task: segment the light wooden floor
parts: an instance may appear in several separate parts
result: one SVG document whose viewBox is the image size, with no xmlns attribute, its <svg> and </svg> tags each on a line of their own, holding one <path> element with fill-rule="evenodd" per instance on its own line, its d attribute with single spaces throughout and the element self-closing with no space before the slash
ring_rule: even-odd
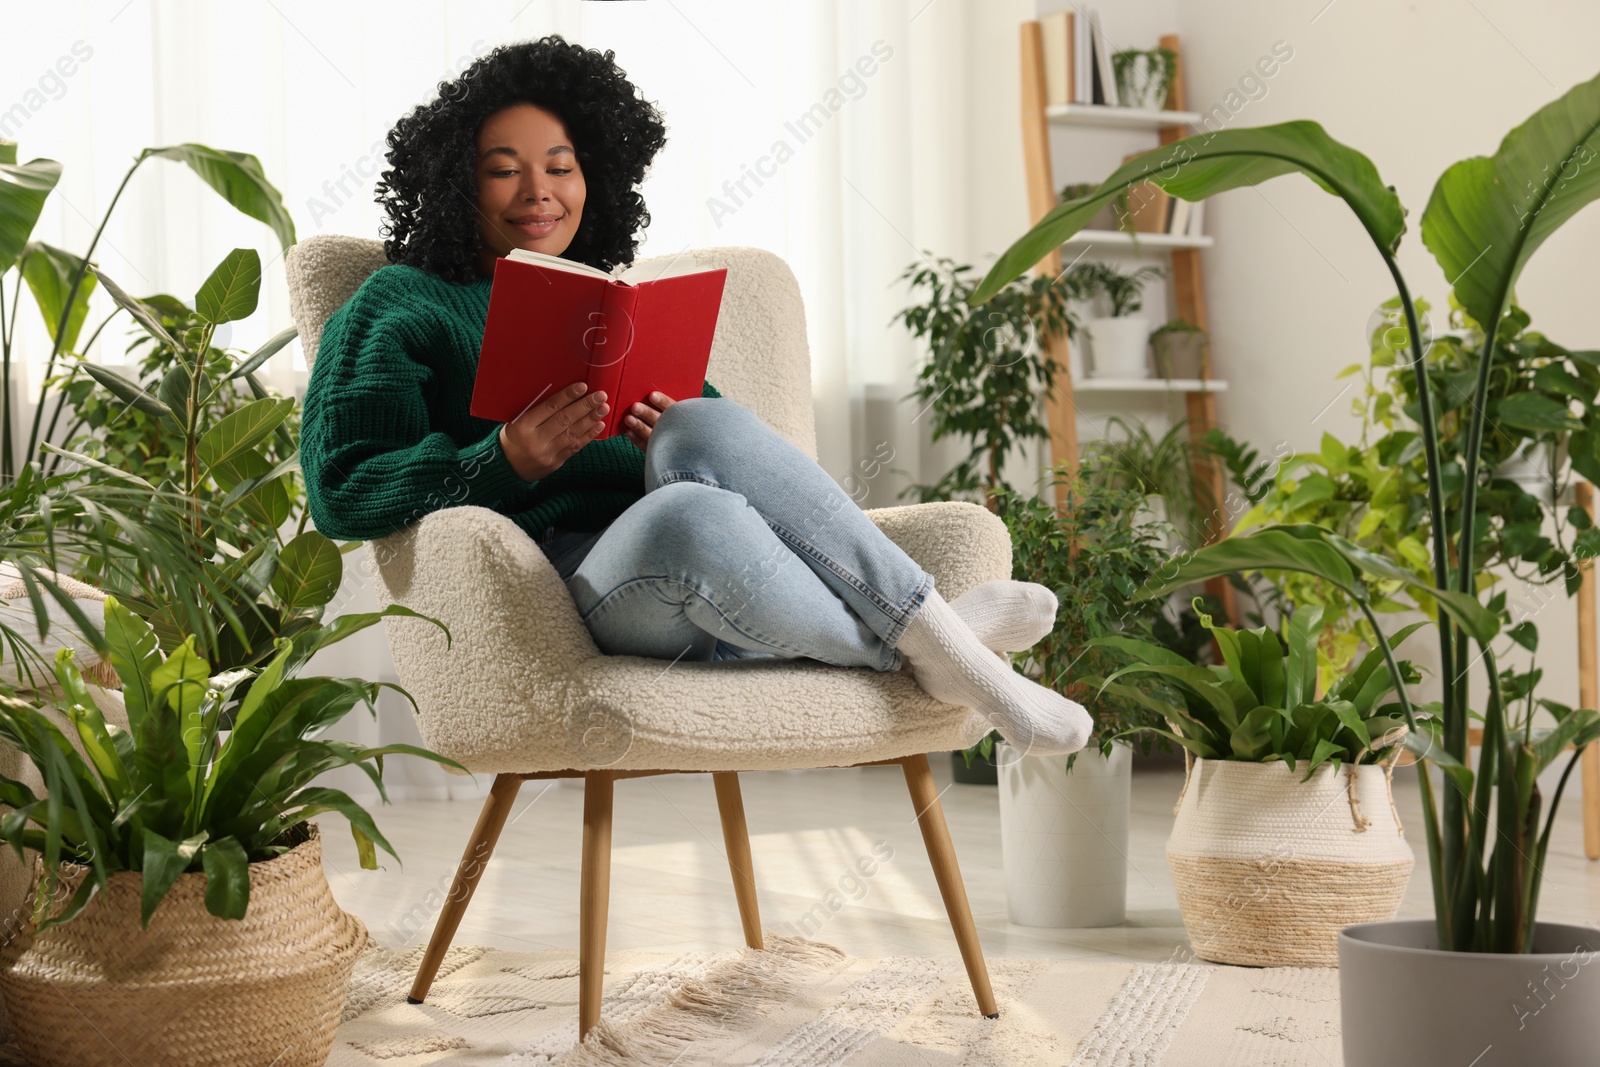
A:
<svg viewBox="0 0 1600 1067">
<path fill-rule="evenodd" d="M 784 933 L 804 933 L 858 956 L 914 955 L 955 957 L 957 952 L 898 767 L 746 774 L 742 778 L 763 926 Z M 632 779 L 617 783 L 608 948 L 652 951 L 735 950 L 743 943 L 709 775 Z M 1186 957 L 1187 946 L 1163 853 L 1182 772 L 1141 768 L 1134 776 L 1127 923 L 1120 927 L 1084 930 L 1032 929 L 1007 922 L 996 788 L 950 784 L 948 756 L 931 758 L 949 823 L 985 952 L 991 956 L 1158 960 Z M 582 789 L 579 784 L 527 782 L 454 942 L 516 949 L 577 948 Z M 322 815 L 327 873 L 338 903 L 361 918 L 378 941 L 391 946 L 425 943 L 482 801 L 371 804 L 377 823 L 406 863 L 403 870 L 380 852 L 386 869 L 361 871 L 345 822 Z M 1564 799 L 1543 889 L 1541 918 L 1594 923 L 1600 920 L 1600 865 L 1583 859 L 1577 788 Z M 1407 833 L 1419 855 L 1400 915 L 1418 918 L 1432 913 L 1421 829 Z M 1399 810 L 1408 827 L 1420 826 L 1415 781 L 1403 770 L 1396 775 Z M 865 855 L 873 875 L 861 879 L 855 865 Z"/>
</svg>

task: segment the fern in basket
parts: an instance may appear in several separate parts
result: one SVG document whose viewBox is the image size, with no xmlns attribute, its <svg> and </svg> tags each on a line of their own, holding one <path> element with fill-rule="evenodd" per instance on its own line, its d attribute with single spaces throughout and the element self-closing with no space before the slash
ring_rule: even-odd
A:
<svg viewBox="0 0 1600 1067">
<path fill-rule="evenodd" d="M 346 615 L 276 642 L 276 652 L 264 666 L 212 674 L 190 636 L 165 657 L 149 624 L 110 596 L 104 604 L 104 630 L 112 664 L 122 681 L 129 729 L 105 722 L 67 648 L 55 656 L 56 709 L 8 695 L 0 696 L 0 740 L 17 747 L 38 769 L 48 794 L 42 799 L 23 783 L 0 776 L 0 801 L 12 808 L 0 820 L 0 837 L 22 856 L 25 847 L 42 853 L 44 870 L 32 910 L 40 931 L 75 918 L 118 870 L 142 875 L 141 920 L 144 925 L 182 873 L 204 872 L 207 911 L 221 918 L 243 918 L 250 893 L 249 863 L 275 858 L 305 838 L 307 820 L 328 811 L 348 818 L 364 869 L 376 868 L 376 845 L 399 859 L 368 813 L 345 792 L 311 784 L 320 774 L 344 766 L 358 766 L 372 780 L 386 804 L 381 762 L 386 754 L 407 753 L 463 770 L 459 763 L 422 748 L 398 743 L 375 748 L 317 736 L 363 702 L 375 717 L 378 692 L 386 686 L 411 697 L 393 683 L 296 675 L 316 652 L 391 615 L 426 617 L 396 605 L 381 612 Z M 59 913 L 45 917 L 63 863 L 92 868 Z M 70 725 L 88 758 L 79 754 L 57 723 Z"/>
</svg>

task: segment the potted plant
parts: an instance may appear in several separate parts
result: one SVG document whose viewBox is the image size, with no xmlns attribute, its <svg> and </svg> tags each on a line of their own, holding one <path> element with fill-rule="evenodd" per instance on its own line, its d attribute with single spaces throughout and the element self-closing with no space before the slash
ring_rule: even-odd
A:
<svg viewBox="0 0 1600 1067">
<path fill-rule="evenodd" d="M 348 818 L 364 868 L 376 868 L 375 846 L 395 854 L 367 812 L 340 790 L 312 785 L 318 775 L 343 766 L 360 766 L 383 795 L 382 757 L 402 752 L 464 769 L 443 756 L 406 744 L 372 748 L 317 737 L 361 702 L 374 712 L 381 682 L 297 675 L 312 655 L 388 615 L 419 615 L 402 608 L 345 617 L 277 642 L 275 655 L 263 667 L 214 673 L 189 639 L 164 656 L 149 625 L 110 595 L 104 603 L 105 635 L 129 713 L 127 731 L 107 723 L 92 700 L 69 648 L 58 651 L 54 667 L 60 695 L 53 705 L 0 695 L 0 740 L 21 750 L 45 782 L 48 800 L 12 779 L 0 779 L 0 798 L 13 809 L 0 823 L 0 837 L 20 855 L 25 847 L 37 850 L 30 915 L 0 953 L 0 983 L 24 1054 L 39 1067 L 102 1062 L 322 1064 L 332 1044 L 356 957 L 368 941 L 361 922 L 337 908 L 322 872 L 319 838 L 310 818 L 333 811 Z M 68 724 L 82 742 L 87 759 L 70 745 L 57 722 Z"/>
<path fill-rule="evenodd" d="M 1183 319 L 1173 319 L 1153 330 L 1149 337 L 1157 374 L 1168 380 L 1192 380 L 1202 378 L 1204 370 L 1204 353 L 1208 338 L 1205 331 Z"/>
<path fill-rule="evenodd" d="M 1177 56 L 1173 50 L 1162 47 L 1152 50 L 1119 50 L 1111 55 L 1119 100 L 1124 107 L 1147 110 L 1158 110 L 1164 107 L 1176 72 Z"/>
<path fill-rule="evenodd" d="M 1142 290 L 1145 282 L 1164 273 L 1158 266 L 1147 265 L 1125 273 L 1106 263 L 1085 261 L 1066 272 L 1075 294 L 1084 299 L 1096 301 L 1108 310 L 1108 314 L 1089 318 L 1086 323 L 1091 349 L 1090 376 L 1098 378 L 1141 379 L 1149 377 L 1148 349 L 1150 330 L 1147 318 L 1137 314 L 1142 308 Z"/>
<path fill-rule="evenodd" d="M 1303 607 L 1283 623 L 1281 636 L 1266 627 L 1244 630 L 1216 627 L 1203 611 L 1200 622 L 1216 638 L 1224 663 L 1200 668 L 1163 648 L 1128 637 L 1102 637 L 1097 643 L 1126 652 L 1141 661 L 1108 675 L 1101 692 L 1151 702 L 1167 720 L 1164 728 L 1149 727 L 1185 748 L 1187 776 L 1166 851 L 1188 937 L 1197 955 L 1216 962 L 1257 966 L 1335 966 L 1339 931 L 1348 924 L 1393 918 L 1415 862 L 1392 803 L 1389 774 L 1407 725 L 1398 703 L 1384 700 L 1395 684 L 1381 651 L 1374 650 L 1323 697 L 1316 696 L 1321 609 Z M 1176 700 L 1122 689 L 1122 678 L 1158 676 Z M 1395 636 L 1394 645 L 1423 624 L 1418 622 Z"/>
<path fill-rule="evenodd" d="M 1168 524 L 1146 517 L 1143 492 L 1114 485 L 1091 470 L 1059 466 L 1050 471 L 1057 503 L 1002 491 L 1002 512 L 1013 537 L 1013 578 L 1047 585 L 1060 601 L 1055 626 L 1037 645 L 1015 656 L 1015 669 L 1090 707 L 1096 724 L 1090 743 L 1083 751 L 1065 758 L 1024 755 L 1005 743 L 993 747 L 999 771 L 1001 827 L 1009 919 L 1023 926 L 1094 927 L 1125 921 L 1131 774 L 1130 739 L 1136 726 L 1160 722 L 1138 695 L 1095 696 L 1098 675 L 1126 661 L 1117 649 L 1093 645 L 1093 638 L 1126 633 L 1154 641 L 1159 604 L 1129 605 L 1130 594 L 1167 561 Z M 1138 738 L 1148 753 L 1154 736 L 1146 733 Z"/>
<path fill-rule="evenodd" d="M 1041 335 L 1076 332 L 1076 323 L 1066 307 L 1072 290 L 1065 279 L 1043 277 L 1013 281 L 987 307 L 974 311 L 966 302 L 974 283 L 966 274 L 974 268 L 948 260 L 925 252 L 924 258 L 909 265 L 899 278 L 929 292 L 925 300 L 902 309 L 891 321 L 901 320 L 914 337 L 925 341 L 930 352 L 918 371 L 916 388 L 902 399 L 915 399 L 922 410 L 931 411 L 934 441 L 953 433 L 970 441 L 970 455 L 933 485 L 912 484 L 899 497 L 916 494 L 921 502 L 976 498 L 992 511 L 997 509 L 994 492 L 1005 483 L 1002 470 L 1008 458 L 1031 440 L 1049 440 L 1049 428 L 1043 420 L 1040 399 L 1052 389 L 1060 369 L 1037 341 Z"/>
<path fill-rule="evenodd" d="M 1525 986 L 1593 958 L 1597 936 L 1587 927 L 1537 921 L 1539 892 L 1554 819 L 1576 752 L 1547 806 L 1536 779 L 1570 745 L 1580 748 L 1600 738 L 1600 712 L 1543 702 L 1552 726 L 1513 718 L 1495 646 L 1502 619 L 1477 597 L 1481 452 L 1498 334 L 1510 311 L 1512 290 L 1530 256 L 1570 217 L 1600 196 L 1600 76 L 1571 89 L 1507 134 L 1492 156 L 1463 159 L 1441 174 L 1420 217 L 1421 236 L 1463 309 L 1483 330 L 1482 346 L 1456 385 L 1469 400 L 1457 416 L 1467 428 L 1459 469 L 1446 473 L 1441 462 L 1436 406 L 1450 399 L 1429 376 L 1417 308 L 1395 256 L 1405 229 L 1405 209 L 1369 159 L 1308 121 L 1216 132 L 1163 146 L 1117 169 L 1095 193 L 1055 209 L 1003 254 L 970 299 L 977 305 L 1080 228 L 1084 219 L 1125 185 L 1160 169 L 1171 194 L 1193 200 L 1298 171 L 1350 206 L 1397 285 L 1415 391 L 1430 524 L 1427 578 L 1323 527 L 1277 524 L 1203 549 L 1140 592 L 1158 596 L 1169 584 L 1250 569 L 1308 573 L 1350 599 L 1370 622 L 1377 647 L 1396 676 L 1391 643 L 1376 625 L 1370 585 L 1378 580 L 1409 588 L 1438 616 L 1441 699 L 1435 709 L 1418 709 L 1402 679 L 1396 689 L 1409 732 L 1405 742 L 1416 756 L 1434 904 L 1432 921 L 1357 925 L 1340 934 L 1342 1036 L 1348 1067 L 1399 1062 L 1475 1062 L 1491 1047 L 1512 1048 L 1518 1062 L 1558 1065 L 1591 1062 L 1600 982 L 1567 982 L 1530 1026 L 1513 999 Z M 1481 670 L 1486 700 L 1472 709 L 1467 673 Z M 1407 1005 L 1406 1026 L 1372 1026 L 1398 1003 Z M 1481 719 L 1484 738 L 1475 766 L 1469 754 L 1470 724 Z M 1444 493 L 1460 486 L 1460 510 L 1447 522 Z"/>
</svg>

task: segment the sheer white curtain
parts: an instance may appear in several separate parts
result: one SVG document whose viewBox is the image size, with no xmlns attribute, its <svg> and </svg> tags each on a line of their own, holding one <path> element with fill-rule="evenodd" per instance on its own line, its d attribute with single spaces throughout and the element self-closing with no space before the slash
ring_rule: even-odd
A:
<svg viewBox="0 0 1600 1067">
<path fill-rule="evenodd" d="M 969 159 L 964 97 L 977 7 L 966 0 L 824 0 L 795 4 L 713 2 L 587 3 L 547 0 L 488 3 L 335 3 L 281 0 L 215 5 L 194 0 L 82 0 L 41 16 L 6 15 L 0 42 L 0 109 L 0 136 L 19 141 L 19 158 L 52 157 L 66 173 L 36 232 L 39 238 L 81 253 L 132 159 L 142 147 L 192 141 L 256 154 L 294 216 L 301 240 L 317 232 L 378 236 L 372 186 L 385 161 L 383 139 L 393 121 L 492 46 L 554 32 L 590 47 L 612 50 L 632 81 L 664 111 L 669 137 L 643 188 L 652 216 L 641 257 L 710 245 L 755 245 L 783 255 L 800 280 L 807 308 L 820 462 L 867 507 L 890 506 L 908 480 L 930 481 L 950 465 L 944 442 L 935 456 L 918 403 L 898 399 L 912 388 L 917 347 L 891 318 L 910 298 L 896 276 L 925 249 L 959 257 L 966 232 Z M 104 269 L 135 295 L 170 292 L 187 300 L 224 253 L 239 245 L 260 249 L 267 276 L 259 311 L 231 327 L 229 343 L 248 349 L 291 322 L 279 248 L 266 227 L 238 215 L 179 165 L 152 160 L 129 183 L 96 254 Z M 398 758 L 387 765 L 392 796 L 479 794 L 483 784 L 443 774 L 419 761 Z M 394 679 L 380 628 L 323 655 L 322 671 Z M 379 723 L 355 714 L 338 732 L 365 742 L 416 739 L 403 700 L 386 693 Z M 36 388 L 47 337 L 25 304 L 18 335 L 24 398 Z M 280 391 L 304 390 L 305 365 L 297 344 L 270 361 L 266 379 Z M 373 606 L 360 566 L 351 565 L 339 604 L 347 612 Z M 113 325 L 92 356 L 111 365 L 121 362 L 126 337 Z M 370 796 L 359 775 L 342 783 Z M 110 307 L 98 295 L 91 325 Z"/>
</svg>

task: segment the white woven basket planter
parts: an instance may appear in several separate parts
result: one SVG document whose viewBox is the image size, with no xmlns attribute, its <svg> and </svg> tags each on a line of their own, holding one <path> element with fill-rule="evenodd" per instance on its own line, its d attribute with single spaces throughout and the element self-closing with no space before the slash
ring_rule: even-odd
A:
<svg viewBox="0 0 1600 1067">
<path fill-rule="evenodd" d="M 1320 768 L 1309 781 L 1282 763 L 1195 760 L 1180 801 L 1166 852 L 1186 930 L 1195 954 L 1213 962 L 1262 966 L 1337 966 L 1337 934 L 1346 925 L 1394 918 L 1415 861 L 1393 805 L 1388 767 L 1373 765 Z"/>
</svg>

